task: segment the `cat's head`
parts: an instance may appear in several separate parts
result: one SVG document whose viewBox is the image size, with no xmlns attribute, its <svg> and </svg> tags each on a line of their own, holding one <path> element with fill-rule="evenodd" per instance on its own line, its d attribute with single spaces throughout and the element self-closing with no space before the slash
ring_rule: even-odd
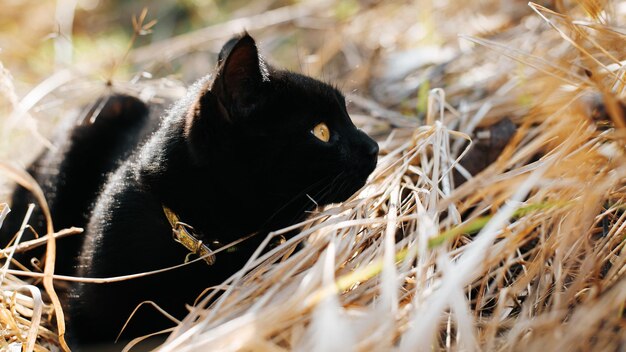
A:
<svg viewBox="0 0 626 352">
<path fill-rule="evenodd" d="M 377 164 L 378 144 L 354 125 L 347 112 L 344 97 L 335 87 L 303 75 L 276 69 L 264 63 L 258 52 L 254 39 L 246 33 L 230 40 L 222 50 L 214 80 L 199 95 L 195 105 L 190 111 L 185 122 L 185 134 L 193 160 L 200 165 L 206 162 L 217 172 L 232 180 L 237 180 L 241 186 L 255 189 L 264 197 L 275 198 L 287 203 L 297 197 L 306 197 L 320 205 L 345 200 L 365 184 L 367 178 Z"/>
</svg>

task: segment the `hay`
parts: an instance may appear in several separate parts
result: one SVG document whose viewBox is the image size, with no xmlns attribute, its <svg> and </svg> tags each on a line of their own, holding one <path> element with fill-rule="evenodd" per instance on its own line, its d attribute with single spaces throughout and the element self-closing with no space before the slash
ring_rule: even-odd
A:
<svg viewBox="0 0 626 352">
<path fill-rule="evenodd" d="M 494 1 L 445 3 L 426 1 L 407 3 L 384 2 L 340 8 L 327 3 L 301 4 L 254 17 L 259 36 L 271 45 L 280 37 L 300 36 L 302 71 L 342 82 L 352 97 L 350 107 L 357 122 L 382 143 L 379 165 L 366 186 L 345 203 L 312 212 L 310 220 L 270 235 L 273 237 L 297 228 L 299 235 L 265 253 L 259 250 L 243 269 L 220 286 L 209 290 L 159 349 L 163 351 L 220 350 L 541 350 L 617 350 L 626 343 L 623 331 L 626 296 L 626 255 L 623 244 L 626 233 L 626 120 L 624 115 L 626 3 L 622 1 L 556 1 L 548 5 Z M 499 138 L 493 126 L 507 118 L 518 128 L 494 162 L 472 178 L 465 163 L 480 144 Z M 222 25 L 213 37 L 186 35 L 168 41 L 172 57 L 182 61 L 188 51 L 213 48 L 246 20 Z M 163 44 L 157 43 L 129 53 L 130 62 L 146 62 L 146 54 Z M 326 34 L 320 43 L 302 27 Z"/>
</svg>

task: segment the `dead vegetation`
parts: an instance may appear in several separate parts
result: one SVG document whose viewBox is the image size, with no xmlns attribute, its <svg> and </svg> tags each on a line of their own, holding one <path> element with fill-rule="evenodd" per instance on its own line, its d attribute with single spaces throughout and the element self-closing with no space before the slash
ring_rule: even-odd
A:
<svg viewBox="0 0 626 352">
<path fill-rule="evenodd" d="M 294 226 L 300 234 L 261 256 L 259 250 L 246 267 L 221 286 L 208 290 L 195 308 L 170 334 L 160 351 L 227 350 L 622 350 L 626 344 L 626 120 L 625 101 L 626 1 L 306 2 L 270 10 L 130 50 L 126 63 L 150 72 L 160 70 L 166 61 L 182 62 L 192 67 L 198 52 L 214 52 L 232 34 L 246 28 L 260 39 L 263 51 L 282 59 L 283 42 L 296 39 L 297 64 L 303 72 L 334 81 L 349 93 L 354 121 L 380 140 L 382 157 L 366 188 L 343 204 L 316 210 L 308 221 Z M 26 121 L 78 107 L 108 89 L 133 91 L 146 99 L 172 98 L 180 94 L 179 86 L 170 79 L 136 79 L 123 83 L 114 80 L 110 87 L 89 79 L 82 70 L 58 71 L 30 91 L 43 90 L 45 94 L 17 94 L 7 70 L 0 74 L 0 87 L 12 119 Z M 3 269 L 1 318 L 6 342 L 42 349 L 44 341 L 54 341 L 55 320 L 38 318 L 53 316 L 38 289 L 16 278 L 26 269 Z M 492 127 L 508 119 L 515 133 Z M 483 158 L 490 159 L 483 170 L 474 167 Z M 9 117 L 5 132 L 18 128 Z M 88 70 L 99 70 L 98 63 L 90 63 Z M 286 55 L 284 66 L 295 65 Z M 36 109 L 39 106 L 53 106 L 54 109 Z"/>
</svg>

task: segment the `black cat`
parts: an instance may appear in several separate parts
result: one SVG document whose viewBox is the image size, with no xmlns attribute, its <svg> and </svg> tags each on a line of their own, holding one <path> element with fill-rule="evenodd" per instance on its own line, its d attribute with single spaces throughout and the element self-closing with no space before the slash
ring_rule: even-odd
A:
<svg viewBox="0 0 626 352">
<path fill-rule="evenodd" d="M 313 206 L 343 201 L 363 186 L 376 164 L 378 145 L 353 125 L 346 110 L 344 97 L 335 88 L 311 78 L 271 67 L 260 58 L 254 40 L 246 33 L 226 43 L 222 50 L 214 79 L 204 78 L 194 85 L 186 96 L 173 107 L 147 142 L 127 157 L 151 127 L 148 122 L 138 122 L 146 127 L 120 130 L 119 135 L 134 134 L 118 151 L 111 151 L 112 157 L 106 156 L 112 140 L 126 137 L 105 137 L 96 131 L 131 122 L 125 120 L 143 121 L 147 108 L 120 111 L 118 116 L 100 116 L 92 126 L 93 136 L 87 140 L 73 141 L 63 156 L 77 163 L 102 165 L 101 173 L 112 169 L 108 165 L 123 161 L 106 182 L 91 212 L 76 271 L 77 275 L 88 277 L 112 277 L 154 270 L 181 264 L 190 252 L 202 247 L 201 254 L 254 232 L 259 234 L 238 244 L 235 251 L 224 251 L 214 256 L 212 266 L 203 260 L 175 270 L 133 280 L 104 284 L 76 284 L 66 298 L 70 342 L 86 343 L 114 340 L 129 315 L 140 302 L 151 301 L 181 319 L 186 313 L 185 304 L 191 304 L 203 289 L 220 283 L 242 267 L 267 233 L 302 220 Z M 173 325 L 152 309 L 144 308 L 131 322 L 123 335 L 128 338 Z M 187 248 L 173 240 L 173 227 L 171 215 L 190 225 L 183 241 L 196 241 Z M 81 177 L 82 169 L 61 169 L 67 187 Z M 73 156 L 80 150 L 94 149 L 94 155 Z M 99 128 L 98 119 L 109 125 Z M 62 197 L 58 190 L 53 197 Z M 61 191 L 71 194 L 70 188 Z M 133 98 L 115 97 L 122 100 Z"/>
</svg>

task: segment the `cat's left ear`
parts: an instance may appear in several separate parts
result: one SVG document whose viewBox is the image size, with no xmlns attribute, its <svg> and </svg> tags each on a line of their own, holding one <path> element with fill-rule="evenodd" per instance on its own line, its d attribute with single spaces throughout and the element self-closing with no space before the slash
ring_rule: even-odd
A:
<svg viewBox="0 0 626 352">
<path fill-rule="evenodd" d="M 212 92 L 205 89 L 191 107 L 187 113 L 184 124 L 184 134 L 190 153 L 192 160 L 198 165 L 202 165 L 207 162 L 210 158 L 211 145 L 208 141 L 217 141 L 216 136 L 222 133 L 229 119 L 228 114 L 223 106 Z"/>
<path fill-rule="evenodd" d="M 221 49 L 218 70 L 216 77 L 212 85 L 211 90 L 228 111 L 231 119 L 236 119 L 242 116 L 248 115 L 254 108 L 263 82 L 267 77 L 265 65 L 259 55 L 255 41 L 249 34 L 245 33 L 238 38 L 234 38 L 225 44 L 222 50 Z"/>
</svg>

